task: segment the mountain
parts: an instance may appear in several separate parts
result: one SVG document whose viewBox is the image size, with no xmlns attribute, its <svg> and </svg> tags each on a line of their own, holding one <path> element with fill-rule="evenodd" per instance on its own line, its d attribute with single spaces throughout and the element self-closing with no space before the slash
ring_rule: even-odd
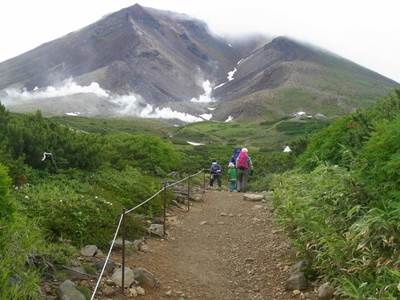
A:
<svg viewBox="0 0 400 300">
<path fill-rule="evenodd" d="M 87 116 L 112 116 L 118 114 L 169 118 L 187 113 L 195 116 L 190 120 L 200 120 L 199 115 L 211 115 L 207 107 L 212 108 L 212 120 L 224 120 L 231 118 L 238 120 L 263 120 L 304 110 L 308 113 L 322 113 L 328 115 L 348 113 L 358 107 L 367 107 L 399 85 L 393 81 L 335 55 L 284 37 L 272 39 L 261 35 L 255 35 L 239 38 L 223 38 L 211 33 L 204 22 L 183 14 L 143 7 L 137 4 L 103 17 L 98 21 L 81 29 L 49 42 L 21 55 L 0 63 L 0 96 L 0 100 L 11 110 L 24 112 L 39 109 L 50 115 L 75 112 Z M 211 99 L 217 102 L 200 103 Z"/>
<path fill-rule="evenodd" d="M 236 119 L 248 120 L 273 118 L 277 115 L 292 115 L 299 111 L 304 111 L 311 115 L 321 113 L 332 116 L 345 114 L 354 111 L 358 108 L 366 108 L 372 106 L 378 98 L 385 96 L 396 87 L 400 87 L 398 83 L 379 74 L 329 52 L 317 48 L 313 46 L 303 44 L 285 37 L 278 37 L 263 46 L 244 59 L 237 65 L 233 80 L 226 82 L 219 88 L 214 91 L 213 96 L 219 99 L 221 109 L 219 117 L 223 119 L 232 116 Z M 244 105 L 247 109 L 243 110 Z"/>
<path fill-rule="evenodd" d="M 9 87 L 23 87 L 29 90 L 49 86 L 71 77 L 79 84 L 88 85 L 94 81 L 99 83 L 102 88 L 118 94 L 136 93 L 142 95 L 151 103 L 162 103 L 174 100 L 184 101 L 203 93 L 201 85 L 197 84 L 205 76 L 211 80 L 221 77 L 229 71 L 233 63 L 238 60 L 237 53 L 221 38 L 211 36 L 205 23 L 183 15 L 144 8 L 137 4 L 104 17 L 97 22 L 82 29 L 45 44 L 22 55 L 4 62 L 0 66 L 0 90 Z"/>
</svg>

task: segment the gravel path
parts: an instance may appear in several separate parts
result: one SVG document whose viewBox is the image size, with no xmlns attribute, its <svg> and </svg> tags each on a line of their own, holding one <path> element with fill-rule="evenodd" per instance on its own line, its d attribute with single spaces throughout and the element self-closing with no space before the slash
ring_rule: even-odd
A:
<svg viewBox="0 0 400 300">
<path fill-rule="evenodd" d="M 197 299 L 201 300 L 266 299 L 294 299 L 293 293 L 284 290 L 284 283 L 288 276 L 290 262 L 291 246 L 286 236 L 273 223 L 273 216 L 270 203 L 243 201 L 243 194 L 223 191 L 206 191 L 205 202 L 194 202 L 189 213 L 177 208 L 171 208 L 169 215 L 168 237 L 166 240 L 154 237 L 147 240 L 148 252 L 139 252 L 127 258 L 127 267 L 142 267 L 153 273 L 159 279 L 159 286 L 154 290 L 146 289 L 146 295 L 139 297 L 144 300 L 157 299 Z"/>
</svg>

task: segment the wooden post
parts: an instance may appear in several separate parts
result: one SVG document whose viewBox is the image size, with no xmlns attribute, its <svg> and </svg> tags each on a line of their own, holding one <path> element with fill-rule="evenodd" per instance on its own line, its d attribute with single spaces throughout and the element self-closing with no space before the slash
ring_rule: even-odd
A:
<svg viewBox="0 0 400 300">
<path fill-rule="evenodd" d="M 125 242 L 126 238 L 125 221 L 125 213 L 126 209 L 124 208 L 123 207 L 122 225 L 122 293 L 124 293 L 124 288 L 125 270 Z"/>
<path fill-rule="evenodd" d="M 188 204 L 188 213 L 190 209 L 190 183 L 191 175 L 189 175 L 188 180 L 188 200 L 187 198 Z"/>
<path fill-rule="evenodd" d="M 167 196 L 167 183 L 164 183 L 164 195 L 163 208 L 164 206 L 163 211 L 163 218 L 164 220 L 163 225 L 163 234 L 165 238 L 166 234 L 166 212 Z"/>
</svg>

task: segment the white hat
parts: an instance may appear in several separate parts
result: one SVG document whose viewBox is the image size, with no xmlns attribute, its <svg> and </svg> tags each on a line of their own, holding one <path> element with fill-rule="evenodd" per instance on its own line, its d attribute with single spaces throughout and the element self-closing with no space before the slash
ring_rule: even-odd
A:
<svg viewBox="0 0 400 300">
<path fill-rule="evenodd" d="M 243 153 L 244 152 L 248 152 L 248 149 L 246 148 L 242 148 Z"/>
</svg>

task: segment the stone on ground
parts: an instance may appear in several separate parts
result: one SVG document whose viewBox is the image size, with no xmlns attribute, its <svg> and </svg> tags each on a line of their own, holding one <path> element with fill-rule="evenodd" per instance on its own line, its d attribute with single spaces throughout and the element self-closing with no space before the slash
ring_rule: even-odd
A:
<svg viewBox="0 0 400 300">
<path fill-rule="evenodd" d="M 146 284 L 151 287 L 155 287 L 157 282 L 157 280 L 155 276 L 150 272 L 145 269 L 141 268 L 135 268 L 133 271 L 134 275 L 134 279 L 142 283 Z"/>
<path fill-rule="evenodd" d="M 96 253 L 98 249 L 97 246 L 93 245 L 87 245 L 83 247 L 80 252 L 81 252 L 81 255 L 87 257 L 93 257 Z"/>
<path fill-rule="evenodd" d="M 308 284 L 306 276 L 303 272 L 300 272 L 292 274 L 291 275 L 287 281 L 286 280 L 285 289 L 288 290 L 304 290 L 308 288 Z"/>
<path fill-rule="evenodd" d="M 125 268 L 124 281 L 124 287 L 130 287 L 135 280 L 134 273 L 130 268 Z M 122 268 L 119 269 L 114 272 L 114 273 L 111 278 L 114 283 L 119 286 L 122 287 Z"/>
<path fill-rule="evenodd" d="M 324 300 L 328 300 L 334 297 L 335 289 L 328 284 L 323 284 L 318 290 L 318 295 L 317 293 L 318 298 Z"/>
<path fill-rule="evenodd" d="M 243 199 L 246 201 L 260 201 L 264 199 L 264 195 L 260 194 L 254 194 L 246 193 L 245 195 L 244 193 Z"/>
<path fill-rule="evenodd" d="M 85 300 L 85 296 L 79 291 L 75 289 L 75 285 L 72 281 L 67 280 L 61 284 L 61 286 L 56 289 L 56 293 L 59 298 L 59 299 L 72 300 Z"/>
</svg>

